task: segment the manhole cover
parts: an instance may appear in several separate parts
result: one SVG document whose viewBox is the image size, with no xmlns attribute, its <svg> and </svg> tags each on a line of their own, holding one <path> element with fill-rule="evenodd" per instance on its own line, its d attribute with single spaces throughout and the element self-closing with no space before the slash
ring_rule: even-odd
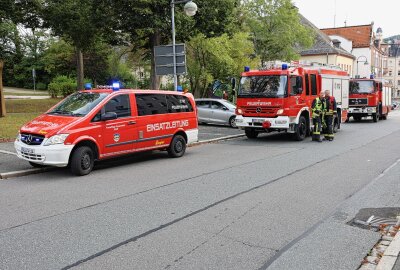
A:
<svg viewBox="0 0 400 270">
<path fill-rule="evenodd" d="M 363 229 L 367 229 L 375 231 L 379 231 L 383 225 L 388 226 L 395 226 L 398 221 L 397 217 L 400 215 L 400 208 L 365 208 L 360 210 L 357 214 L 354 219 L 353 219 L 347 224 L 358 227 Z"/>
<path fill-rule="evenodd" d="M 358 227 L 364 229 L 372 230 L 381 233 L 381 238 L 367 254 L 363 260 L 360 265 L 359 270 L 374 270 L 380 262 L 386 250 L 391 243 L 395 236 L 399 230 L 400 226 L 400 208 L 366 208 L 360 210 L 353 220 L 348 223 L 349 225 Z"/>
</svg>

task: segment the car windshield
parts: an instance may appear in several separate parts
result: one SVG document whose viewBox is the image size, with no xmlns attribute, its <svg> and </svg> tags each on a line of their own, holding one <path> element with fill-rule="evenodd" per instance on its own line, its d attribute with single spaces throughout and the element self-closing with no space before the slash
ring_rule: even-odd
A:
<svg viewBox="0 0 400 270">
<path fill-rule="evenodd" d="M 59 104 L 47 114 L 58 115 L 73 116 L 80 117 L 85 116 L 98 104 L 109 94 L 107 93 L 97 93 L 83 92 L 79 92 L 71 95 L 66 98 Z"/>
<path fill-rule="evenodd" d="M 375 82 L 366 80 L 367 81 L 351 81 L 350 84 L 350 93 L 353 94 L 366 94 L 373 93 L 374 91 L 374 83 Z"/>
<path fill-rule="evenodd" d="M 271 75 L 269 76 L 259 76 L 243 77 L 241 78 L 240 87 L 238 95 L 241 96 L 251 96 L 260 97 L 279 98 L 287 96 L 287 76 L 281 75 Z"/>
</svg>

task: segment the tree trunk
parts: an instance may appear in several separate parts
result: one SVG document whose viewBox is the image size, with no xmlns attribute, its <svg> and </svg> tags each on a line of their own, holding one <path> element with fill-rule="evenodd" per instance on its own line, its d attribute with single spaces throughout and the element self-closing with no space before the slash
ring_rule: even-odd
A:
<svg viewBox="0 0 400 270">
<path fill-rule="evenodd" d="M 151 78 L 150 76 L 151 84 L 151 89 L 155 89 L 156 90 L 160 89 L 160 76 L 158 76 L 156 75 L 155 66 L 155 62 L 154 47 L 160 45 L 161 41 L 161 34 L 157 29 L 154 34 L 152 34 L 150 38 L 151 46 Z"/>
<path fill-rule="evenodd" d="M 76 48 L 77 60 L 77 90 L 83 90 L 84 88 L 84 67 L 82 50 L 78 48 Z"/>
<path fill-rule="evenodd" d="M 6 115 L 5 99 L 3 89 L 2 73 L 3 73 L 4 62 L 1 58 L 0 60 L 0 117 L 5 117 Z"/>
</svg>

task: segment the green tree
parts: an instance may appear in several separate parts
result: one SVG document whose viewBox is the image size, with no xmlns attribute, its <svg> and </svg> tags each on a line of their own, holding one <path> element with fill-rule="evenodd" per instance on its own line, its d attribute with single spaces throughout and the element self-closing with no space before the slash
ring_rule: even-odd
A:
<svg viewBox="0 0 400 270">
<path fill-rule="evenodd" d="M 314 41 L 314 34 L 311 29 L 301 24 L 298 10 L 293 4 L 291 0 L 243 0 L 243 9 L 246 19 L 246 24 L 251 31 L 257 54 L 261 59 L 262 65 L 265 61 L 276 60 L 282 60 L 287 61 L 299 58 L 298 49 L 303 48 L 311 47 Z"/>
<path fill-rule="evenodd" d="M 87 0 L 42 0 L 42 16 L 46 27 L 51 28 L 55 35 L 66 38 L 75 47 L 77 58 L 77 81 L 79 89 L 83 89 L 84 75 L 84 65 L 83 52 L 87 52 L 95 44 L 97 39 L 101 37 L 107 39 L 113 36 L 109 23 L 111 18 L 109 12 L 113 5 L 106 6 L 103 1 Z"/>
<path fill-rule="evenodd" d="M 227 33 L 218 37 L 208 38 L 202 34 L 197 35 L 188 42 L 188 54 L 187 58 L 188 64 L 188 77 L 190 84 L 192 93 L 197 97 L 202 97 L 207 95 L 207 87 L 214 79 L 225 80 L 232 77 L 238 77 L 242 71 L 244 66 L 256 66 L 260 62 L 258 58 L 254 57 L 254 47 L 247 33 L 239 32 L 230 37 Z"/>
<path fill-rule="evenodd" d="M 151 62 L 151 86 L 154 90 L 159 88 L 159 80 L 155 74 L 155 66 L 153 52 L 153 47 L 163 44 L 167 44 L 171 39 L 171 13 L 170 0 L 132 0 L 128 1 L 124 0 L 108 0 L 119 18 L 124 18 L 117 21 L 115 27 L 128 34 L 131 42 L 138 48 L 146 49 L 148 58 Z M 236 8 L 239 4 L 239 0 L 221 0 L 217 1 L 201 0 L 195 0 L 198 7 L 198 12 L 195 16 L 190 18 L 183 15 L 183 5 L 176 5 L 176 22 L 177 42 L 186 42 L 190 37 L 202 32 L 207 36 L 218 36 L 226 32 L 234 29 L 236 14 Z"/>
</svg>

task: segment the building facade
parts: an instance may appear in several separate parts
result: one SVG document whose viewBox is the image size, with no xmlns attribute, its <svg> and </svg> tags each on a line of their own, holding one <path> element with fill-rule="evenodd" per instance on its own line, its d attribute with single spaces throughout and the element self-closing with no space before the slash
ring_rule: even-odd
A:
<svg viewBox="0 0 400 270">
<path fill-rule="evenodd" d="M 378 28 L 375 34 L 374 30 L 374 24 L 372 23 L 368 25 L 350 26 L 335 28 L 320 29 L 332 39 L 335 39 L 341 42 L 346 50 L 355 56 L 353 64 L 354 68 L 351 74 L 354 77 L 368 78 L 372 75 L 377 78 L 384 78 L 388 72 L 388 45 L 382 41 L 382 29 Z"/>
<path fill-rule="evenodd" d="M 329 66 L 336 66 L 340 67 L 344 71 L 345 71 L 351 76 L 354 68 L 353 65 L 355 57 L 349 52 L 343 48 L 342 41 L 336 39 L 332 39 L 329 37 L 308 20 L 305 17 L 301 16 L 301 20 L 302 24 L 309 27 L 313 29 L 316 35 L 314 45 L 308 49 L 304 49 L 300 51 L 300 61 L 311 62 L 317 63 Z M 348 46 L 347 42 L 344 44 Z"/>
<path fill-rule="evenodd" d="M 400 41 L 395 40 L 389 45 L 388 50 L 389 54 L 388 61 L 388 71 L 384 78 L 392 88 L 392 97 L 396 99 L 400 99 Z"/>
</svg>

